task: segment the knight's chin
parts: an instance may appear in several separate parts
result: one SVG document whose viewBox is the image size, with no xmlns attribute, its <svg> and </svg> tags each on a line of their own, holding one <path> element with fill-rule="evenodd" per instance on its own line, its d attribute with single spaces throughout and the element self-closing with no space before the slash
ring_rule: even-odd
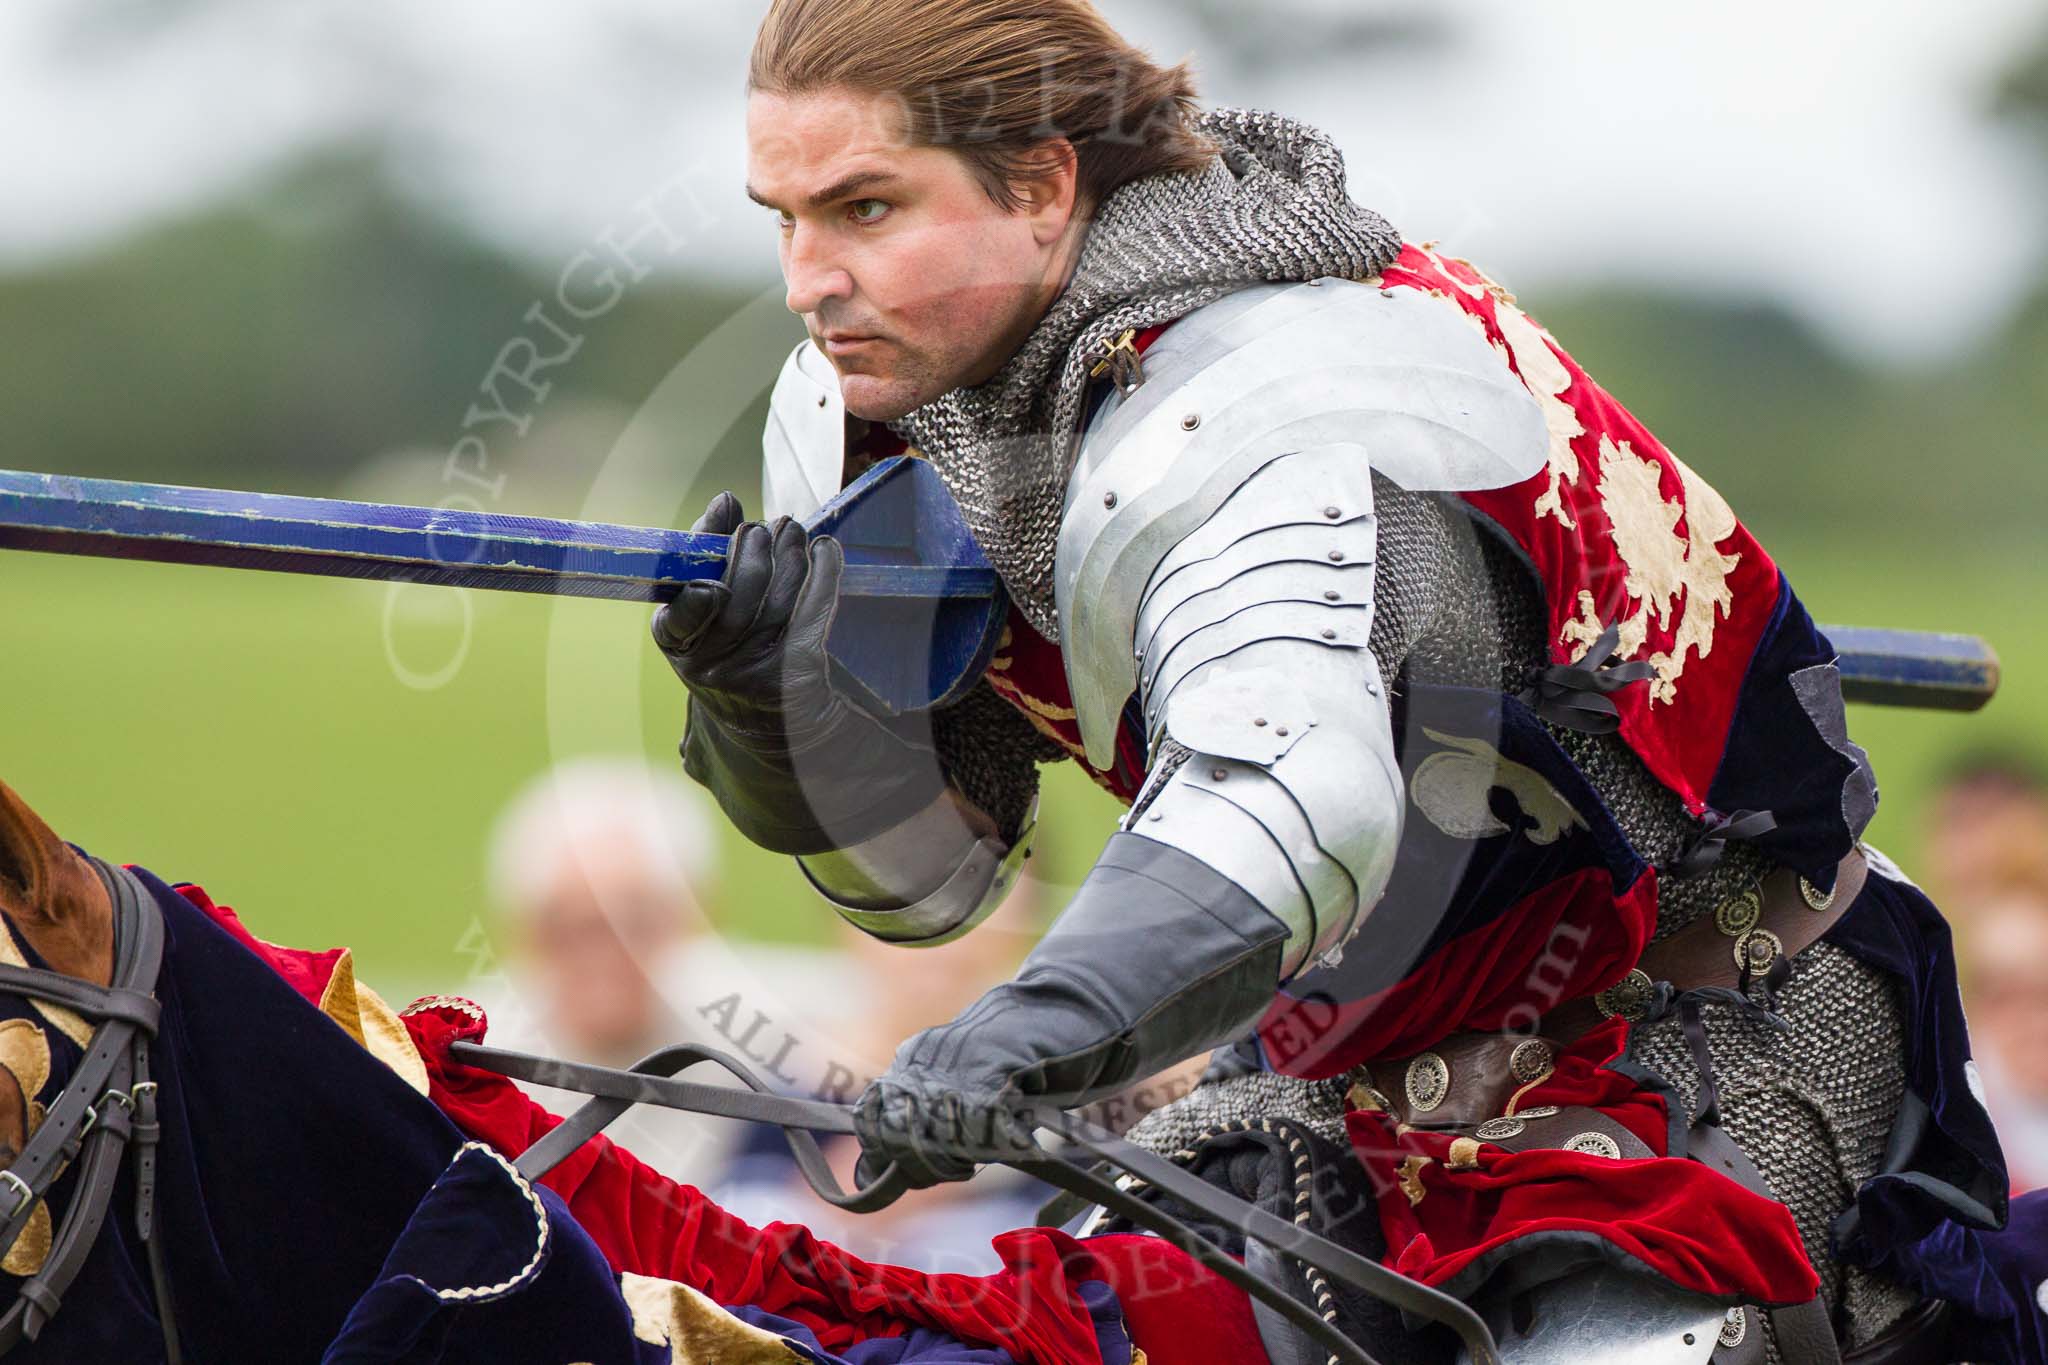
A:
<svg viewBox="0 0 2048 1365">
<path fill-rule="evenodd" d="M 886 377 L 856 373 L 842 373 L 840 383 L 842 399 L 845 409 L 850 415 L 872 422 L 883 422 L 898 419 L 918 407 L 924 399 L 910 386 Z"/>
</svg>

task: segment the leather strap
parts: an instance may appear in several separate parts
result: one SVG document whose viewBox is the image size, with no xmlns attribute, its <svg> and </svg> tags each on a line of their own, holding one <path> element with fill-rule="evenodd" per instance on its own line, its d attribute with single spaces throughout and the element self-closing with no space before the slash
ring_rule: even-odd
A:
<svg viewBox="0 0 2048 1365">
<path fill-rule="evenodd" d="M 1392 1114 L 1398 1122 L 1416 1129 L 1461 1129 L 1481 1124 L 1505 1112 L 1514 1092 L 1548 1072 L 1558 1046 L 1547 1038 L 1529 1038 L 1511 1034 L 1471 1031 L 1451 1035 L 1421 1054 L 1367 1064 L 1372 1090 L 1371 1105 Z"/>
<path fill-rule="evenodd" d="M 24 1339 L 35 1340 L 62 1304 L 62 1298 L 97 1240 L 118 1182 L 124 1154 L 135 1160 L 136 1230 L 146 1249 L 169 1365 L 183 1365 L 160 1242 L 154 1235 L 154 1148 L 159 1136 L 153 1083 L 149 1077 L 149 1041 L 158 1024 L 158 1004 L 151 993 L 160 971 L 165 925 L 146 889 L 126 870 L 90 859 L 112 901 L 115 945 L 112 986 L 102 987 L 38 969 L 0 967 L 0 990 L 60 1004 L 98 1021 L 78 1067 L 10 1167 L 0 1175 L 0 1199 L 16 1198 L 0 1226 L 0 1246 L 11 1245 L 63 1172 L 75 1161 L 79 1174 L 72 1199 L 41 1268 L 18 1288 L 16 1301 L 0 1318 L 0 1355 Z"/>
<path fill-rule="evenodd" d="M 1845 1365 L 1953 1365 L 1952 1333 L 1956 1306 L 1949 1300 L 1929 1299 L 1879 1337 L 1845 1354 Z"/>
<path fill-rule="evenodd" d="M 1493 1145 L 1515 1152 L 1539 1149 L 1568 1150 L 1611 1156 L 1615 1159 L 1640 1159 L 1654 1157 L 1655 1152 L 1624 1125 L 1598 1110 L 1586 1107 L 1568 1106 L 1536 1117 L 1514 1120 L 1522 1125 L 1517 1131 L 1487 1140 Z M 1599 1142 L 1600 1137 L 1613 1145 L 1611 1150 Z"/>
<path fill-rule="evenodd" d="M 1077 1159 L 1042 1150 L 965 1153 L 973 1158 L 1009 1165 L 1158 1234 L 1307 1334 L 1336 1359 L 1351 1365 L 1374 1365 L 1372 1357 L 1280 1286 L 1263 1279 L 1179 1220 L 1087 1167 L 1099 1161 L 1121 1168 L 1197 1212 L 1417 1317 L 1442 1323 L 1460 1335 L 1475 1365 L 1502 1365 L 1492 1334 L 1471 1307 L 1212 1186 L 1190 1172 L 1061 1110 L 1020 1109 L 1019 1124 L 1051 1130 L 1080 1152 Z M 881 1189 L 895 1179 L 893 1168 L 870 1186 L 848 1193 L 822 1162 L 808 1162 L 802 1142 L 811 1132 L 852 1133 L 852 1107 L 774 1095 L 744 1064 L 711 1048 L 666 1048 L 624 1071 L 458 1042 L 449 1051 L 459 1062 L 527 1081 L 597 1096 L 518 1160 L 521 1173 L 536 1177 L 636 1101 L 769 1123 L 789 1134 L 801 1170 L 820 1196 L 840 1207 L 862 1211 L 883 1206 L 901 1191 Z M 741 1091 L 674 1080 L 663 1074 L 700 1061 L 722 1066 L 751 1088 Z M 574 1136 L 549 1144 L 565 1128 Z"/>
<path fill-rule="evenodd" d="M 1823 908 L 1815 909 L 1798 873 L 1783 867 L 1766 876 L 1756 890 L 1759 901 L 1755 926 L 1743 940 L 1729 936 L 1720 923 L 1721 914 L 1704 915 L 1668 937 L 1647 946 L 1637 968 L 1649 982 L 1671 981 L 1681 992 L 1714 987 L 1739 988 L 1746 973 L 1734 954 L 1739 940 L 1774 948 L 1770 959 L 1753 965 L 1747 975 L 1760 976 L 1779 960 L 1789 960 L 1824 936 L 1860 894 L 1869 868 L 1860 850 L 1852 850 L 1838 865 L 1834 887 Z M 1539 1028 L 1544 1036 L 1569 1043 L 1610 1017 L 1599 1001 L 1614 998 L 1606 992 L 1564 1004 L 1544 1017 Z"/>
<path fill-rule="evenodd" d="M 1606 1020 L 1609 1008 L 1629 1013 L 1607 993 L 1566 1003 L 1542 1018 L 1535 1037 L 1482 1031 L 1451 1034 L 1420 1054 L 1371 1062 L 1365 1068 L 1371 1093 L 1354 1096 L 1354 1107 L 1382 1109 L 1413 1129 L 1464 1130 L 1509 1112 L 1514 1094 L 1546 1071 L 1549 1057 Z M 1808 898 L 1810 888 L 1789 868 L 1768 875 L 1755 891 L 1754 922 L 1741 940 L 1725 931 L 1719 915 L 1705 916 L 1645 950 L 1637 972 L 1646 999 L 1652 982 L 1670 981 L 1679 993 L 1720 990 L 1733 992 L 1744 983 L 1745 967 L 1773 982 L 1769 972 L 1822 937 L 1860 893 L 1868 869 L 1861 853 L 1853 852 L 1839 865 L 1833 895 L 1817 910 Z M 1736 960 L 1738 942 L 1769 946 L 1770 955 Z"/>
<path fill-rule="evenodd" d="M 1841 1350 L 1824 1303 L 1818 1296 L 1799 1304 L 1765 1309 L 1782 1358 L 1806 1365 L 1842 1365 Z M 1687 1135 L 1689 1155 L 1766 1199 L 1777 1200 L 1765 1177 L 1718 1123 L 1695 1123 Z"/>
</svg>

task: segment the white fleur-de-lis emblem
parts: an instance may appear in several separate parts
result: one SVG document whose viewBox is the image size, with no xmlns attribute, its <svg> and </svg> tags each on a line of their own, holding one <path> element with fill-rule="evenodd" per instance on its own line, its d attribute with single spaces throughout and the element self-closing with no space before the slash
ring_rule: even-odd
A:
<svg viewBox="0 0 2048 1365">
<path fill-rule="evenodd" d="M 1512 827 L 1493 813 L 1490 794 L 1496 787 L 1507 791 L 1531 822 L 1524 835 L 1533 843 L 1547 845 L 1587 823 L 1565 797 L 1536 770 L 1505 758 L 1495 747 L 1483 740 L 1450 735 L 1424 727 L 1424 734 L 1445 748 L 1422 761 L 1410 780 L 1410 800 L 1436 827 L 1455 838 L 1480 839 L 1511 832 Z"/>
</svg>

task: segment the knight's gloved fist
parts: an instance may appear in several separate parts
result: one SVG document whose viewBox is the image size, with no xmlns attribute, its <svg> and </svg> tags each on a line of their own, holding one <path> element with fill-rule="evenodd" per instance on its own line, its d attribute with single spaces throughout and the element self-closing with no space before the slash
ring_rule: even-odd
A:
<svg viewBox="0 0 2048 1365">
<path fill-rule="evenodd" d="M 1032 1149 L 1032 1123 L 1017 1108 L 1068 1109 L 1084 1105 L 1248 1031 L 1271 1002 L 1288 928 L 1227 877 L 1183 851 L 1129 832 L 1115 834 L 1063 913 L 1011 980 L 993 987 L 949 1023 L 919 1032 L 900 1048 L 889 1071 L 865 1090 L 854 1108 L 854 1127 L 863 1147 L 860 1182 L 868 1185 L 894 1160 L 912 1188 L 967 1177 L 977 1161 L 1007 1159 Z"/>
<path fill-rule="evenodd" d="M 1010 1106 L 1023 1099 L 1013 1092 L 1003 1093 L 926 1065 L 900 1063 L 868 1086 L 855 1105 L 854 1123 L 863 1151 L 855 1176 L 862 1186 L 872 1184 L 893 1161 L 911 1189 L 970 1178 L 979 1163 L 1028 1153 L 1034 1145 L 1030 1130 L 1018 1120 Z"/>
<path fill-rule="evenodd" d="M 774 851 L 805 855 L 847 846 L 891 827 L 938 798 L 945 781 L 919 716 L 880 720 L 842 697 L 833 685 L 827 645 L 838 604 L 844 553 L 834 537 L 810 536 L 802 524 L 783 516 L 768 524 L 746 521 L 738 499 L 721 492 L 692 529 L 732 537 L 721 580 L 691 582 L 652 618 L 652 635 L 692 698 L 682 747 L 686 771 L 712 791 L 736 826 L 757 844 Z"/>
<path fill-rule="evenodd" d="M 732 537 L 723 579 L 692 581 L 653 618 L 653 635 L 679 677 L 691 691 L 694 709 L 701 707 L 730 734 L 747 736 L 758 747 L 795 747 L 836 721 L 843 704 L 831 689 L 825 644 L 837 603 L 842 557 L 837 540 L 823 536 L 812 539 L 801 524 L 785 517 L 768 524 L 746 521 L 734 495 L 721 492 L 692 530 Z"/>
</svg>

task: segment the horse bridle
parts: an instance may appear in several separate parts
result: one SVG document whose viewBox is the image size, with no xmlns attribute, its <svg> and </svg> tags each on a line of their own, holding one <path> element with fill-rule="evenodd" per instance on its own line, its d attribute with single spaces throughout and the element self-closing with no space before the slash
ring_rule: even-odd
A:
<svg viewBox="0 0 2048 1365">
<path fill-rule="evenodd" d="M 1179 1166 L 1057 1108 L 1020 1108 L 1021 1131 L 1043 1128 L 1065 1140 L 1085 1161 L 1032 1146 L 1028 1151 L 975 1152 L 966 1154 L 1013 1167 L 1157 1234 L 1277 1313 L 1346 1365 L 1376 1365 L 1371 1356 L 1285 1289 L 1262 1278 L 1198 1231 L 1093 1167 L 1097 1162 L 1116 1167 L 1197 1212 L 1409 1314 L 1449 1326 L 1462 1340 L 1474 1365 L 1501 1365 L 1497 1346 L 1484 1320 L 1465 1302 L 1395 1272 L 1297 1224 L 1229 1194 Z M 688 1044 L 662 1049 L 625 1070 L 570 1062 L 457 1041 L 450 1055 L 466 1064 L 536 1084 L 584 1093 L 593 1097 L 520 1156 L 515 1165 L 528 1179 L 538 1179 L 637 1102 L 779 1126 L 806 1181 L 825 1201 L 852 1212 L 868 1212 L 892 1202 L 907 1186 L 893 1163 L 869 1186 L 849 1192 L 839 1185 L 813 1133 L 852 1134 L 852 1107 L 777 1095 L 743 1062 L 717 1050 Z M 720 1066 L 748 1087 L 739 1089 L 674 1079 L 675 1073 L 700 1062 Z"/>
<path fill-rule="evenodd" d="M 124 1156 L 133 1160 L 136 1234 L 145 1248 L 169 1365 L 182 1365 L 161 1241 L 155 1234 L 157 1087 L 149 1071 L 149 1046 L 158 1028 L 159 1004 L 154 994 L 166 935 L 162 918 L 148 890 L 128 870 L 89 858 L 113 902 L 115 959 L 111 985 L 103 987 L 45 970 L 0 964 L 0 990 L 62 1006 L 96 1022 L 78 1067 L 8 1169 L 0 1173 L 0 1251 L 11 1247 L 64 1172 L 75 1162 L 80 1173 L 75 1192 L 42 1267 L 19 1286 L 16 1300 L 0 1318 L 0 1356 L 25 1339 L 34 1341 L 55 1314 L 100 1233 L 113 1198 Z"/>
<path fill-rule="evenodd" d="M 0 989 L 70 1009 L 97 1022 L 77 1069 L 0 1181 L 0 1249 L 10 1247 L 71 1163 L 79 1165 L 78 1186 L 43 1266 L 19 1286 L 16 1302 L 0 1317 L 0 1356 L 39 1334 L 55 1314 L 103 1227 L 126 1155 L 134 1163 L 135 1227 L 146 1253 L 169 1365 L 182 1365 L 170 1288 L 155 1222 L 157 1092 L 149 1071 L 149 1049 L 161 1013 L 154 992 L 162 957 L 165 926 L 147 889 L 127 870 L 90 859 L 114 903 L 115 959 L 111 985 L 102 987 L 45 970 L 0 964 Z M 1278 1314 L 1347 1365 L 1375 1365 L 1370 1355 L 1293 1295 L 1260 1277 L 1193 1228 L 1091 1166 L 1112 1165 L 1201 1214 L 1418 1317 L 1448 1325 L 1463 1339 L 1474 1365 L 1500 1365 L 1492 1334 L 1471 1307 L 1205 1182 L 1178 1166 L 1061 1110 L 1019 1110 L 1024 1132 L 1044 1128 L 1088 1160 L 1038 1149 L 984 1154 L 1156 1233 Z M 594 1096 L 517 1159 L 520 1173 L 536 1180 L 637 1102 L 780 1126 L 805 1179 L 828 1202 L 856 1213 L 884 1207 L 905 1191 L 905 1181 L 893 1164 L 870 1186 L 848 1192 L 838 1184 L 813 1133 L 853 1134 L 851 1107 L 777 1095 L 745 1063 L 715 1050 L 688 1045 L 663 1049 L 624 1071 L 457 1042 L 450 1051 L 461 1062 L 521 1079 Z M 748 1088 L 734 1089 L 674 1079 L 674 1073 L 701 1062 L 720 1066 Z"/>
</svg>

